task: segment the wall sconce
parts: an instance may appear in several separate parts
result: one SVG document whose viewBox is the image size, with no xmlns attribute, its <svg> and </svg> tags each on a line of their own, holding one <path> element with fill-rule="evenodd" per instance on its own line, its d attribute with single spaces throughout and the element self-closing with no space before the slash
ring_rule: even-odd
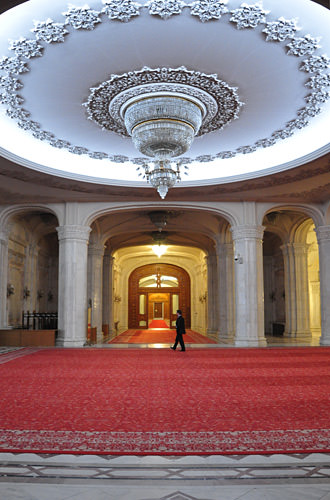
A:
<svg viewBox="0 0 330 500">
<path fill-rule="evenodd" d="M 275 291 L 272 291 L 270 294 L 270 300 L 273 302 L 277 301 L 276 300 L 276 296 Z"/>
<path fill-rule="evenodd" d="M 199 300 L 201 303 L 205 303 L 207 299 L 207 292 L 203 293 L 205 294 L 199 296 Z"/>
<path fill-rule="evenodd" d="M 53 295 L 52 291 L 49 291 L 47 297 L 48 302 L 51 302 L 53 299 Z"/>
<path fill-rule="evenodd" d="M 7 283 L 7 297 L 8 297 L 14 294 L 15 292 L 15 290 L 14 285 L 13 285 L 9 283 L 8 285 Z"/>
<path fill-rule="evenodd" d="M 30 289 L 29 291 L 28 287 L 24 287 L 23 292 L 23 298 L 24 300 L 28 298 L 30 295 Z"/>
<path fill-rule="evenodd" d="M 37 297 L 39 301 L 44 295 L 44 291 L 42 290 L 38 290 L 37 293 Z"/>
<path fill-rule="evenodd" d="M 117 303 L 121 302 L 121 297 L 120 296 L 115 294 L 114 297 L 114 302 L 118 302 Z"/>
</svg>

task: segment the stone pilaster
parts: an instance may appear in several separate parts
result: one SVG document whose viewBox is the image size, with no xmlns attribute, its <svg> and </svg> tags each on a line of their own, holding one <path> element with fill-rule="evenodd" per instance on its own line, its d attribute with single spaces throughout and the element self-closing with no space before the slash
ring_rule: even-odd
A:
<svg viewBox="0 0 330 500">
<path fill-rule="evenodd" d="M 92 306 L 91 321 L 92 327 L 97 327 L 97 340 L 102 341 L 102 313 L 103 299 L 102 295 L 103 285 L 103 259 L 105 248 L 103 244 L 90 244 L 88 250 L 88 274 L 90 287 L 89 288 L 89 295 L 88 297 L 91 301 Z"/>
<path fill-rule="evenodd" d="M 297 325 L 296 334 L 300 336 L 310 336 L 311 334 L 310 328 L 309 301 L 308 267 L 308 245 L 304 243 L 294 243 L 293 246 L 294 250 L 295 264 L 296 292 L 296 302 L 297 310 L 296 314 L 297 318 Z"/>
<path fill-rule="evenodd" d="M 28 311 L 38 310 L 37 305 L 37 277 L 38 255 L 38 247 L 34 244 L 32 244 L 27 247 L 26 263 L 25 278 L 24 285 L 29 291 L 29 296 L 24 298 L 24 311 L 30 310 Z"/>
<path fill-rule="evenodd" d="M 235 311 L 236 325 L 235 346 L 265 346 L 266 342 L 264 331 L 264 302 L 262 242 L 264 227 L 256 225 L 242 225 L 231 227 L 233 237 L 234 247 L 235 277 Z"/>
<path fill-rule="evenodd" d="M 218 246 L 218 280 L 219 290 L 218 297 L 219 323 L 219 328 L 220 332 L 219 339 L 228 339 L 234 336 L 235 323 L 234 314 L 234 282 L 233 259 L 233 243 L 220 243 Z"/>
<path fill-rule="evenodd" d="M 113 264 L 114 258 L 109 254 L 111 253 L 106 252 L 103 259 L 103 295 L 102 320 L 103 324 L 109 324 L 109 334 L 111 335 L 114 329 L 113 310 Z"/>
<path fill-rule="evenodd" d="M 217 295 L 217 260 L 216 255 L 210 255 L 206 257 L 207 265 L 207 283 L 208 287 L 207 294 L 207 310 L 208 316 L 207 331 L 207 335 L 212 338 L 216 338 L 218 333 L 218 318 Z"/>
<path fill-rule="evenodd" d="M 87 329 L 87 252 L 90 228 L 86 226 L 76 225 L 68 225 L 57 227 L 59 243 L 59 276 L 58 299 L 58 329 L 59 331 L 58 344 L 67 347 L 76 347 L 83 346 L 86 341 Z"/>
<path fill-rule="evenodd" d="M 284 335 L 289 336 L 296 335 L 297 329 L 297 315 L 296 292 L 295 265 L 294 253 L 293 244 L 287 243 L 283 245 L 282 244 L 281 249 L 283 254 L 284 270 L 285 301 L 285 330 Z"/>
<path fill-rule="evenodd" d="M 5 328 L 8 326 L 7 303 L 7 294 L 8 272 L 8 249 L 9 229 L 7 228 L 5 229 L 0 229 L 0 286 L 0 328 Z"/>
<path fill-rule="evenodd" d="M 329 308 L 330 301 L 330 225 L 326 226 L 320 226 L 315 229 L 318 241 L 319 249 L 320 281 L 321 314 L 321 334 L 320 345 L 330 345 L 330 306 Z"/>
</svg>

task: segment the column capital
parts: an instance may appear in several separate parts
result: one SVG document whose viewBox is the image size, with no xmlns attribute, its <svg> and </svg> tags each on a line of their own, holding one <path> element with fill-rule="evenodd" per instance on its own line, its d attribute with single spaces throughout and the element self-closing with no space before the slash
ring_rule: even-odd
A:
<svg viewBox="0 0 330 500">
<path fill-rule="evenodd" d="M 258 239 L 262 240 L 265 227 L 260 225 L 240 225 L 236 226 L 232 226 L 231 228 L 233 240 L 236 241 L 242 239 Z"/>
<path fill-rule="evenodd" d="M 66 240 L 78 240 L 88 242 L 91 229 L 89 226 L 73 225 L 63 225 L 65 226 L 60 226 L 56 228 L 58 233 L 58 237 L 59 241 Z"/>
<path fill-rule="evenodd" d="M 325 241 L 330 241 L 330 225 L 326 225 L 328 226 L 319 226 L 315 228 L 315 230 L 317 237 L 319 243 Z"/>
<path fill-rule="evenodd" d="M 233 243 L 231 242 L 222 242 L 216 244 L 216 248 L 217 256 L 221 258 L 223 258 L 229 255 L 233 254 Z"/>
<path fill-rule="evenodd" d="M 113 266 L 114 261 L 115 259 L 111 254 L 106 251 L 105 252 L 103 258 L 104 262 L 105 264 L 105 262 L 109 264 L 109 266 Z"/>
<path fill-rule="evenodd" d="M 105 250 L 105 246 L 103 244 L 95 243 L 90 243 L 88 248 L 88 252 L 90 256 L 103 257 L 104 255 Z"/>
</svg>

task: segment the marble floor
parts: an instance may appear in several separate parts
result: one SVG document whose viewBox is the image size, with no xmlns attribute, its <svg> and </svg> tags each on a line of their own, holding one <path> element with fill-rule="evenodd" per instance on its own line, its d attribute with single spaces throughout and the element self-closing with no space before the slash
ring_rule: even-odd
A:
<svg viewBox="0 0 330 500">
<path fill-rule="evenodd" d="M 330 500 L 330 453 L 319 454 L 235 455 L 187 456 L 131 456 L 43 454 L 9 453 L 0 453 L 0 500 L 163 500 Z M 301 346 L 320 345 L 318 340 L 272 337 L 267 339 L 268 346 Z M 169 347 L 163 344 L 143 345 L 118 344 L 101 344 L 96 347 L 122 348 Z M 196 345 L 186 346 L 191 348 L 202 347 L 206 348 L 233 347 L 229 341 L 218 345 Z M 10 352 L 12 348 L 1 348 L 0 353 Z"/>
<path fill-rule="evenodd" d="M 213 456 L 160 457 L 156 456 L 96 456 L 16 454 L 2 453 L 0 457 L 0 499 L 5 500 L 67 500 L 71 499 L 88 500 L 236 500 L 330 500 L 330 454 L 285 455 Z"/>
<path fill-rule="evenodd" d="M 320 346 L 320 336 L 308 336 L 304 337 L 300 336 L 274 336 L 270 335 L 266 337 L 267 347 L 307 347 L 312 346 L 316 347 Z M 126 348 L 130 349 L 145 348 L 169 348 L 171 344 L 163 343 L 146 344 L 128 343 L 114 343 L 112 344 L 106 343 L 91 344 L 89 347 L 97 347 L 117 349 L 121 349 Z M 229 339 L 220 339 L 217 344 L 193 344 L 185 343 L 186 347 L 194 349 L 196 348 L 211 349 L 230 347 L 236 347 L 233 339 L 227 338 Z M 173 338 L 174 340 L 175 335 L 174 333 Z"/>
</svg>

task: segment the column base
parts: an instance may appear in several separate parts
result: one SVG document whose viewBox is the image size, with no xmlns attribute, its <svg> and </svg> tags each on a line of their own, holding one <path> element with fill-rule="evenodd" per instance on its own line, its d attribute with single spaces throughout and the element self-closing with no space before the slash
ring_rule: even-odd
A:
<svg viewBox="0 0 330 500">
<path fill-rule="evenodd" d="M 219 338 L 219 333 L 217 332 L 207 332 L 206 337 L 211 339 L 215 341 L 216 342 L 218 342 Z"/>
<path fill-rule="evenodd" d="M 74 340 L 70 340 L 58 339 L 56 342 L 56 346 L 59 347 L 73 347 L 71 348 L 78 347 L 84 347 L 86 342 L 86 339 Z"/>
<path fill-rule="evenodd" d="M 226 332 L 220 331 L 218 335 L 219 340 L 233 340 L 234 338 L 234 332 Z"/>
<path fill-rule="evenodd" d="M 323 338 L 325 339 L 320 338 L 319 345 L 322 346 L 330 346 L 330 338 Z"/>
<path fill-rule="evenodd" d="M 235 347 L 267 347 L 267 343 L 266 339 L 249 340 L 245 339 L 243 340 L 235 340 Z"/>
<path fill-rule="evenodd" d="M 218 333 L 217 330 L 209 329 L 208 330 L 207 328 L 206 333 L 207 336 L 212 335 L 216 335 Z"/>
</svg>

